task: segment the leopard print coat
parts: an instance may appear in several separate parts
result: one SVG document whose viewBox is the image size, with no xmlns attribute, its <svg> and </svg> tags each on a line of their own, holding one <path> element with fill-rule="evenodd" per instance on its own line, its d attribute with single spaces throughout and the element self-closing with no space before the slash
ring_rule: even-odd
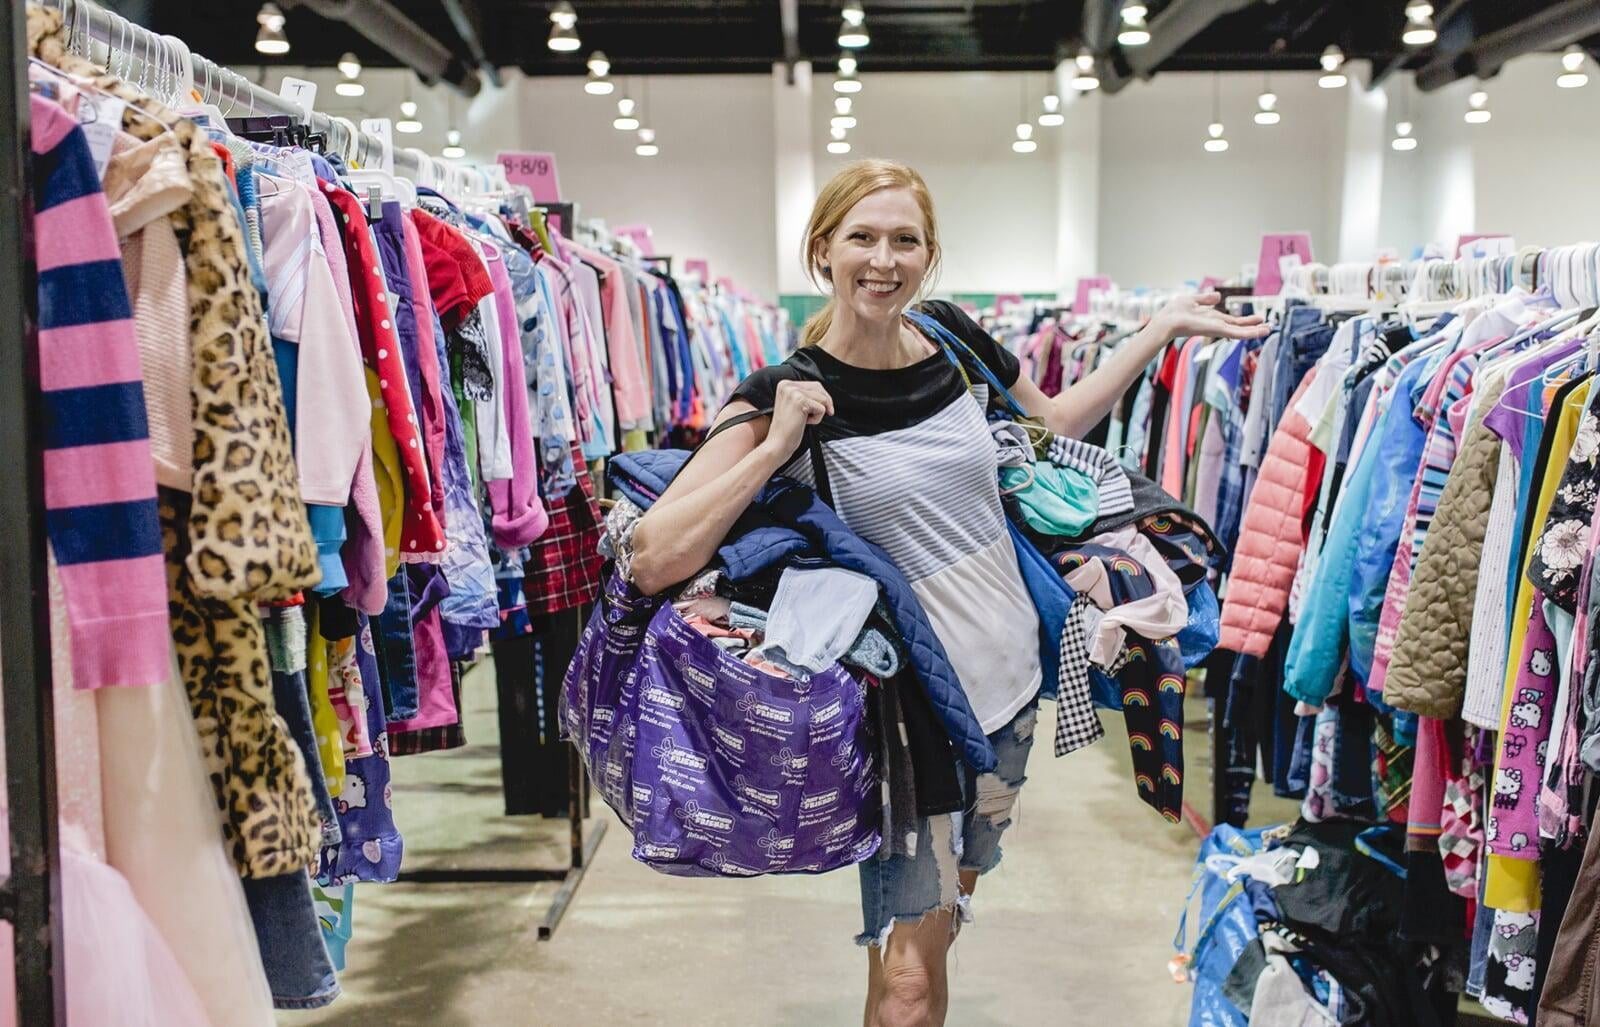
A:
<svg viewBox="0 0 1600 1027">
<path fill-rule="evenodd" d="M 258 294 L 249 281 L 242 236 L 219 161 L 197 128 L 96 66 L 66 52 L 60 12 L 28 7 L 29 52 L 51 66 L 93 81 L 97 87 L 130 102 L 123 127 L 141 141 L 171 130 L 185 151 L 195 191 L 188 205 L 170 215 L 185 248 L 194 372 L 195 475 L 193 496 L 162 490 L 158 503 L 168 568 L 169 608 L 176 653 L 233 858 L 242 875 L 259 879 L 305 869 L 315 858 L 321 830 L 304 761 L 273 705 L 270 671 L 256 600 L 286 596 L 319 580 L 315 549 L 301 498 L 276 372 Z"/>
</svg>

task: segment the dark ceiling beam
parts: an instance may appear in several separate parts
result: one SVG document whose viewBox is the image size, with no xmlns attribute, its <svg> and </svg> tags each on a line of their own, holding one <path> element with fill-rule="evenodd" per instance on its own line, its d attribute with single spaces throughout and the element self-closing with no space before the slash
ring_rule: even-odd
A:
<svg viewBox="0 0 1600 1027">
<path fill-rule="evenodd" d="M 1440 54 L 1416 73 L 1417 86 L 1424 91 L 1433 91 L 1465 77 L 1487 78 L 1497 74 L 1505 63 L 1523 54 L 1544 50 L 1557 50 L 1600 32 L 1600 4 L 1592 0 L 1566 0 L 1536 12 L 1498 31 L 1485 35 L 1458 52 Z"/>
<path fill-rule="evenodd" d="M 444 7 L 473 60 L 493 87 L 499 88 L 502 84 L 498 69 L 488 55 L 484 42 L 483 23 L 480 10 L 476 0 L 441 0 Z"/>
<path fill-rule="evenodd" d="M 1045 55 L 962 54 L 946 52 L 921 54 L 866 54 L 861 59 L 862 70 L 872 72 L 1049 71 L 1054 69 L 1054 59 Z M 709 54 L 663 57 L 648 56 L 632 57 L 623 52 L 613 55 L 613 75 L 740 74 L 770 74 L 773 63 L 781 58 L 776 54 Z M 575 76 L 581 69 L 540 64 L 520 68 L 529 77 Z"/>
<path fill-rule="evenodd" d="M 341 21 L 412 69 L 425 84 L 445 81 L 467 97 L 475 96 L 481 90 L 481 79 L 475 70 L 386 0 L 284 0 L 285 6 L 303 7 L 331 20 Z"/>
<path fill-rule="evenodd" d="M 1111 73 L 1102 76 L 1102 89 L 1108 93 L 1119 92 L 1134 77 L 1148 79 L 1165 62 L 1219 18 L 1252 5 L 1256 0 L 1175 0 L 1149 21 L 1151 39 L 1146 45 L 1130 48 L 1120 48 L 1121 56 L 1110 69 Z"/>
</svg>

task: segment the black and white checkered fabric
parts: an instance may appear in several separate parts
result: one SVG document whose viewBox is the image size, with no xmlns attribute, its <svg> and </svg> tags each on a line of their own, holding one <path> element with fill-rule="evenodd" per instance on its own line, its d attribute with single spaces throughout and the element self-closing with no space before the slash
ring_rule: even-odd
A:
<svg viewBox="0 0 1600 1027">
<path fill-rule="evenodd" d="M 1090 664 L 1086 633 L 1085 612 L 1091 601 L 1087 595 L 1079 594 L 1069 609 L 1060 643 L 1060 667 L 1054 752 L 1058 757 L 1085 747 L 1103 737 L 1104 729 L 1092 705 L 1089 673 Z"/>
</svg>

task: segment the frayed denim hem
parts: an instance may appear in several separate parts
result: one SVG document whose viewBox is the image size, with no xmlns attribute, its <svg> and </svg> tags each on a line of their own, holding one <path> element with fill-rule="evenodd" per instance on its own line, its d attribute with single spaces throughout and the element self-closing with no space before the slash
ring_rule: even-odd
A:
<svg viewBox="0 0 1600 1027">
<path fill-rule="evenodd" d="M 941 912 L 951 912 L 955 914 L 952 918 L 951 929 L 952 937 L 958 932 L 961 925 L 972 921 L 972 915 L 970 911 L 970 895 L 961 894 L 954 903 L 944 902 L 936 903 L 920 913 L 912 914 L 895 914 L 880 932 L 863 932 L 855 936 L 855 944 L 860 947 L 884 948 L 896 924 L 903 923 L 920 923 L 929 916 Z"/>
</svg>

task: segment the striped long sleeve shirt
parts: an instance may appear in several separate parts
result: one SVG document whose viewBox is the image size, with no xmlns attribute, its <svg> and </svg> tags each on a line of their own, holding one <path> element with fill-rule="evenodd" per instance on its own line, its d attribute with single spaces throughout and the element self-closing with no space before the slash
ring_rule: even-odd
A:
<svg viewBox="0 0 1600 1027">
<path fill-rule="evenodd" d="M 85 135 L 70 114 L 52 101 L 33 95 L 31 103 L 36 255 L 39 292 L 39 354 L 46 525 L 67 605 L 74 682 L 78 688 L 151 684 L 170 676 L 171 649 L 166 584 L 139 354 L 117 238 Z"/>
</svg>

